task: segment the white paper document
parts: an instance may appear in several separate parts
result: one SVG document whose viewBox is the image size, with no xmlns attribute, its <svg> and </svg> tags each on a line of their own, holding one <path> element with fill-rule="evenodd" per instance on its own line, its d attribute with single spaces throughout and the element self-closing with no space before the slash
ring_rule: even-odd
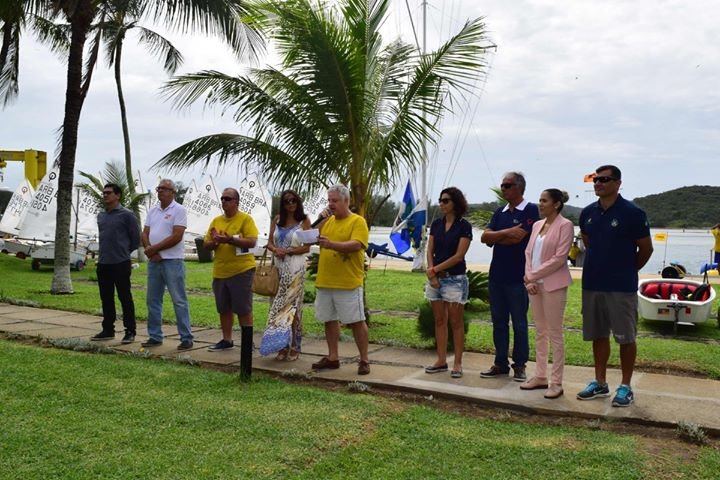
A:
<svg viewBox="0 0 720 480">
<path fill-rule="evenodd" d="M 308 230 L 297 230 L 295 233 L 299 242 L 303 244 L 312 244 L 317 242 L 320 233 L 318 229 L 310 229 Z"/>
</svg>

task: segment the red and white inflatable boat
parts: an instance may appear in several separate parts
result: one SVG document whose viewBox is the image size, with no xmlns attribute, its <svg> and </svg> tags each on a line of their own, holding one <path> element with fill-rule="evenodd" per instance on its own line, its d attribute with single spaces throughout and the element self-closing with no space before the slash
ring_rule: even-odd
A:
<svg viewBox="0 0 720 480">
<path fill-rule="evenodd" d="M 648 320 L 668 321 L 677 324 L 696 324 L 708 321 L 712 315 L 712 306 L 716 296 L 715 290 L 707 283 L 685 279 L 666 279 L 647 279 L 639 281 L 638 294 L 638 299 L 639 312 L 642 317 Z"/>
</svg>

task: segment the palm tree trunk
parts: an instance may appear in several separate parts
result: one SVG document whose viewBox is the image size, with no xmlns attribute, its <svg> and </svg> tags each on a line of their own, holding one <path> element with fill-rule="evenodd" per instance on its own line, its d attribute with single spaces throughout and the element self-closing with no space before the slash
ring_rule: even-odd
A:
<svg viewBox="0 0 720 480">
<path fill-rule="evenodd" d="M 68 64 L 65 109 L 61 141 L 61 149 L 59 157 L 59 176 L 55 241 L 55 266 L 51 289 L 52 294 L 73 294 L 70 272 L 70 226 L 71 222 L 75 159 L 80 116 L 85 97 L 82 90 L 83 52 L 88 31 L 93 18 L 94 10 L 90 0 L 79 0 L 74 6 L 74 10 L 67 15 L 71 25 L 71 40 Z"/>
<path fill-rule="evenodd" d="M 121 117 L 121 123 L 124 143 L 125 165 L 129 195 L 132 196 L 136 193 L 132 170 L 131 152 L 129 130 L 127 118 L 127 112 L 122 88 L 121 71 L 121 66 L 123 43 L 123 38 L 119 38 L 114 55 L 114 73 L 120 111 Z M 142 246 L 138 250 L 138 262 L 145 262 L 145 257 Z M 138 222 L 141 222 L 139 208 L 135 207 L 133 211 Z"/>
<path fill-rule="evenodd" d="M 127 112 L 122 88 L 121 71 L 121 64 L 123 44 L 123 38 L 118 39 L 114 55 L 114 73 L 119 105 L 120 109 L 123 138 L 124 143 L 125 163 L 126 172 L 129 191 L 131 195 L 135 193 L 135 189 L 132 172 L 131 150 L 130 143 L 129 130 L 127 118 Z"/>
</svg>

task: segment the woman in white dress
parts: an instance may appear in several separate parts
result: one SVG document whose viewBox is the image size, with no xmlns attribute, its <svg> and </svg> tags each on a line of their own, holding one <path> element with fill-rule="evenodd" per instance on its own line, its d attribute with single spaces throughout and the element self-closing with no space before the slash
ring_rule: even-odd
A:
<svg viewBox="0 0 720 480">
<path fill-rule="evenodd" d="M 280 196 L 280 212 L 272 221 L 269 234 L 268 249 L 275 255 L 275 263 L 279 271 L 280 279 L 278 291 L 272 302 L 268 316 L 268 323 L 260 345 L 260 354 L 267 355 L 277 352 L 276 359 L 292 361 L 297 359 L 301 349 L 302 327 L 302 311 L 304 292 L 304 281 L 306 269 L 306 255 L 310 247 L 299 243 L 295 234 L 300 229 L 306 230 L 310 228 L 310 221 L 304 212 L 302 200 L 298 194 L 291 190 L 286 190 Z"/>
</svg>

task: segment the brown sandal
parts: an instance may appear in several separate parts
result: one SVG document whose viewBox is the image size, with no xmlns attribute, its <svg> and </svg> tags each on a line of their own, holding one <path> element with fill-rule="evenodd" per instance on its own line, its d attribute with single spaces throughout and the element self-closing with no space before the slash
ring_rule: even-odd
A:
<svg viewBox="0 0 720 480">
<path fill-rule="evenodd" d="M 298 359 L 300 352 L 294 349 L 290 349 L 285 359 L 287 361 L 295 361 Z"/>
<path fill-rule="evenodd" d="M 286 347 L 278 352 L 276 357 L 275 360 L 278 361 L 283 361 L 287 360 L 288 354 L 288 350 Z"/>
</svg>

